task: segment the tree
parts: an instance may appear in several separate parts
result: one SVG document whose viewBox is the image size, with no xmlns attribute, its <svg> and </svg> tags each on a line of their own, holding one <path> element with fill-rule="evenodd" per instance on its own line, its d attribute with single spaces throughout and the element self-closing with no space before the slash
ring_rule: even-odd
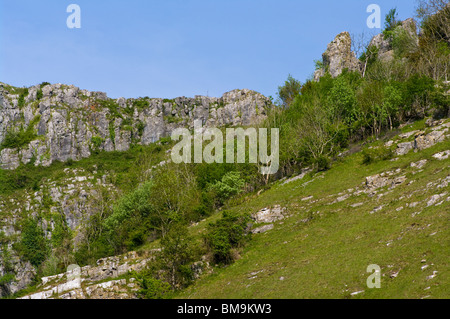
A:
<svg viewBox="0 0 450 319">
<path fill-rule="evenodd" d="M 210 189 L 216 193 L 219 204 L 223 204 L 226 199 L 241 192 L 246 182 L 240 177 L 240 172 L 232 171 L 225 174 L 220 181 L 217 181 L 213 184 L 211 184 Z"/>
<path fill-rule="evenodd" d="M 210 223 L 207 228 L 207 233 L 205 236 L 205 243 L 208 249 L 211 253 L 214 261 L 219 264 L 228 264 L 234 261 L 234 257 L 232 253 L 232 249 L 235 249 L 243 245 L 248 238 L 247 225 L 250 219 L 249 215 L 241 215 L 234 213 L 224 212 L 221 219 L 214 223 Z"/>
<path fill-rule="evenodd" d="M 386 112 L 389 120 L 389 126 L 391 131 L 393 128 L 393 118 L 396 117 L 400 109 L 401 104 L 403 100 L 401 89 L 396 86 L 390 84 L 384 88 L 383 97 L 383 108 Z"/>
<path fill-rule="evenodd" d="M 193 276 L 190 264 L 193 260 L 193 253 L 192 240 L 188 233 L 188 228 L 184 225 L 180 223 L 175 224 L 167 231 L 166 236 L 161 239 L 161 251 L 157 258 L 158 267 L 164 271 L 163 276 L 171 286 L 173 290 L 185 287 L 192 281 Z"/>
<path fill-rule="evenodd" d="M 293 101 L 297 95 L 299 95 L 301 88 L 301 83 L 290 75 L 289 75 L 287 80 L 285 82 L 284 86 L 279 86 L 278 89 L 278 95 L 280 100 L 283 107 L 289 107 L 289 106 Z"/>
<path fill-rule="evenodd" d="M 411 63 L 416 71 L 427 75 L 435 80 L 448 80 L 450 60 L 450 4 L 448 0 L 421 0 L 417 9 L 417 15 L 421 23 L 422 33 L 419 42 L 419 52 L 413 58 Z"/>
</svg>

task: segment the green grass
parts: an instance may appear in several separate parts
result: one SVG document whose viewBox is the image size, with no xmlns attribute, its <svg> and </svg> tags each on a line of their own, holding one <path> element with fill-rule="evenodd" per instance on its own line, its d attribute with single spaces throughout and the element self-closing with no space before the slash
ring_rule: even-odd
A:
<svg viewBox="0 0 450 319">
<path fill-rule="evenodd" d="M 73 169 L 80 168 L 92 172 L 96 171 L 96 177 L 99 178 L 106 174 L 110 182 L 123 191 L 127 192 L 133 190 L 140 182 L 143 170 L 149 169 L 153 165 L 155 165 L 165 159 L 165 152 L 172 144 L 162 145 L 155 143 L 148 146 L 135 145 L 129 150 L 125 152 L 113 151 L 115 152 L 94 152 L 90 157 L 76 161 L 70 160 L 66 163 L 55 161 L 48 167 L 36 166 L 32 163 L 20 166 L 15 170 L 6 170 L 0 169 L 0 197 L 16 196 L 20 195 L 17 191 L 24 190 L 29 190 L 36 191 L 47 179 L 56 180 L 65 178 L 66 174 L 63 169 L 69 167 Z"/>
<path fill-rule="evenodd" d="M 357 153 L 334 165 L 332 169 L 322 174 L 307 177 L 303 180 L 273 187 L 259 196 L 231 209 L 233 211 L 253 213 L 264 207 L 279 204 L 288 208 L 291 217 L 275 224 L 275 228 L 267 233 L 255 235 L 250 243 L 241 254 L 242 258 L 227 268 L 215 268 L 214 274 L 201 279 L 188 289 L 178 294 L 178 298 L 375 298 L 449 298 L 449 242 L 448 201 L 439 206 L 426 207 L 426 202 L 433 194 L 448 192 L 449 188 L 427 190 L 426 185 L 448 175 L 448 162 L 432 159 L 433 154 L 450 148 L 450 140 L 417 153 L 412 152 L 396 161 L 379 161 L 364 166 L 361 153 Z M 351 188 L 362 187 L 365 177 L 398 168 L 408 177 L 407 182 L 389 191 L 386 187 L 378 191 L 384 195 L 379 199 L 363 194 L 355 195 L 342 202 L 332 204 L 339 193 Z M 368 289 L 366 283 L 369 274 L 365 271 L 370 264 L 380 265 L 382 275 L 380 289 Z M 424 158 L 429 160 L 422 172 L 413 174 L 414 170 L 409 164 Z M 417 207 L 407 208 L 406 203 L 421 202 Z M 300 200 L 312 195 L 316 203 Z M 384 209 L 372 214 L 373 209 L 381 204 Z M 438 272 L 435 278 L 426 280 L 434 271 Z M 363 202 L 362 206 L 353 208 L 349 205 Z M 353 296 L 350 294 L 363 289 L 364 293 Z M 201 233 L 202 224 L 194 232 Z M 423 265 L 430 265 L 424 270 L 420 270 Z M 397 278 L 390 277 L 399 271 Z M 401 206 L 405 208 L 400 211 L 395 210 Z M 416 181 L 407 186 L 410 180 Z M 420 211 L 419 215 L 411 216 Z"/>
</svg>

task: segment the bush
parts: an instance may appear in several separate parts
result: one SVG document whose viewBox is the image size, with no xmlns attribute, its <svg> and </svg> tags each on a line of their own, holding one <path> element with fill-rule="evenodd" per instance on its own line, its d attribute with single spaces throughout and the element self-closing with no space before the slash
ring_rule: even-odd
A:
<svg viewBox="0 0 450 319">
<path fill-rule="evenodd" d="M 168 283 L 158 279 L 153 278 L 151 275 L 139 275 L 137 279 L 139 285 L 141 289 L 137 292 L 139 297 L 142 299 L 169 299 L 171 295 L 171 287 Z"/>
<path fill-rule="evenodd" d="M 148 108 L 150 105 L 149 101 L 144 99 L 138 99 L 140 100 L 136 100 L 133 102 L 133 106 L 137 108 L 138 110 L 142 110 Z"/>
<path fill-rule="evenodd" d="M 294 100 L 296 96 L 300 93 L 301 87 L 301 83 L 295 79 L 290 75 L 289 75 L 287 80 L 285 82 L 284 86 L 280 86 L 278 89 L 278 93 L 281 103 L 284 107 L 288 107 Z"/>
<path fill-rule="evenodd" d="M 37 92 L 37 98 L 36 96 L 37 100 L 41 100 L 43 97 L 43 93 L 42 89 L 38 89 Z"/>
<path fill-rule="evenodd" d="M 407 104 L 412 112 L 412 116 L 417 116 L 422 117 L 427 109 L 431 106 L 432 102 L 432 97 L 436 90 L 434 85 L 435 81 L 427 76 L 423 75 L 415 74 L 408 79 L 405 84 L 406 86 L 405 99 Z"/>
<path fill-rule="evenodd" d="M 39 226 L 36 219 L 29 218 L 23 222 L 23 225 L 21 235 L 20 249 L 26 259 L 35 267 L 39 267 L 46 258 L 48 254 L 48 249 L 49 247 L 43 231 Z"/>
<path fill-rule="evenodd" d="M 97 151 L 99 150 L 101 146 L 104 141 L 105 140 L 98 136 L 94 136 L 91 138 L 91 142 L 93 146 L 95 151 Z"/>
<path fill-rule="evenodd" d="M 352 87 L 345 77 L 341 74 L 335 81 L 334 85 L 329 94 L 329 99 L 328 103 L 333 116 L 342 119 L 346 123 L 350 125 L 358 118 L 358 111 L 356 100 L 356 96 L 354 91 Z"/>
<path fill-rule="evenodd" d="M 226 174 L 222 177 L 221 181 L 218 181 L 210 186 L 210 189 L 214 191 L 217 195 L 217 198 L 220 204 L 223 204 L 225 200 L 229 199 L 232 196 L 237 194 L 241 192 L 246 182 L 240 177 L 240 172 L 233 171 Z"/>
<path fill-rule="evenodd" d="M 383 147 L 375 148 L 370 148 L 365 149 L 362 151 L 363 159 L 363 164 L 370 164 L 378 161 L 391 159 L 393 157 L 393 153 L 392 149 L 381 146 Z"/>
<path fill-rule="evenodd" d="M 214 223 L 210 223 L 207 228 L 207 233 L 205 236 L 205 243 L 212 256 L 215 263 L 220 264 L 229 264 L 234 261 L 234 257 L 232 253 L 232 249 L 241 247 L 249 237 L 247 230 L 247 225 L 250 220 L 250 215 L 241 215 L 224 212 L 221 219 Z"/>
</svg>

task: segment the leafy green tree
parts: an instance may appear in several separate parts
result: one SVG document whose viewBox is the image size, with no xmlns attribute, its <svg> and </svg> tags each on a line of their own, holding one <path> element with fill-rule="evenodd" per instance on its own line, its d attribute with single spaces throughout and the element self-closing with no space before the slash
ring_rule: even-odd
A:
<svg viewBox="0 0 450 319">
<path fill-rule="evenodd" d="M 218 200 L 220 204 L 223 204 L 225 200 L 226 200 L 232 196 L 237 194 L 241 192 L 246 182 L 240 177 L 240 173 L 236 171 L 232 171 L 225 174 L 220 181 L 218 181 L 210 186 L 210 189 L 214 191 L 217 195 Z"/>
<path fill-rule="evenodd" d="M 334 85 L 329 94 L 329 99 L 328 103 L 330 107 L 331 116 L 338 119 L 342 119 L 346 123 L 351 126 L 353 122 L 357 120 L 359 111 L 357 107 L 356 95 L 352 87 L 343 75 L 335 79 Z"/>
<path fill-rule="evenodd" d="M 167 233 L 161 240 L 161 251 L 157 258 L 158 268 L 164 271 L 163 277 L 171 286 L 173 290 L 183 288 L 192 283 L 193 275 L 190 265 L 193 261 L 194 254 L 193 251 L 193 241 L 189 235 L 187 227 L 180 223 L 173 225 Z"/>
<path fill-rule="evenodd" d="M 289 107 L 295 98 L 300 92 L 301 88 L 301 83 L 290 75 L 289 75 L 287 80 L 285 82 L 284 86 L 280 86 L 278 89 L 278 95 L 280 100 L 283 107 Z"/>
</svg>

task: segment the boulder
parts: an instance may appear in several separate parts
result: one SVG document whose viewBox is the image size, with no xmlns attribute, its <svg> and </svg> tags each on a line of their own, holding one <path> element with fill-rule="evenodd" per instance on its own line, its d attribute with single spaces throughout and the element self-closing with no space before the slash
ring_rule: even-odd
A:
<svg viewBox="0 0 450 319">
<path fill-rule="evenodd" d="M 404 155 L 408 153 L 408 152 L 414 148 L 414 142 L 405 142 L 403 143 L 399 143 L 397 146 L 397 150 L 395 151 L 396 155 Z"/>
<path fill-rule="evenodd" d="M 271 223 L 285 218 L 284 214 L 286 210 L 286 208 L 282 208 L 280 205 L 276 205 L 272 208 L 265 208 L 252 215 L 252 219 L 257 223 Z"/>
</svg>

